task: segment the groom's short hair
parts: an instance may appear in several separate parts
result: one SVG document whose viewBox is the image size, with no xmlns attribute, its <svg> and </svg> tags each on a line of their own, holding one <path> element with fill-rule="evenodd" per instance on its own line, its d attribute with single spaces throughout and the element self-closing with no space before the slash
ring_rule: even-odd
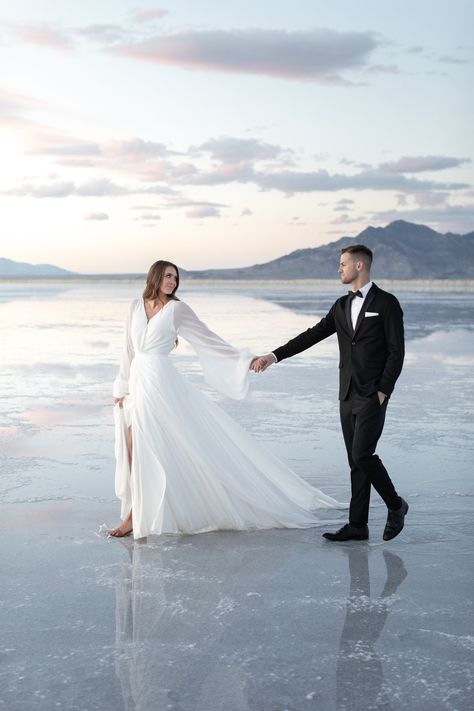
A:
<svg viewBox="0 0 474 711">
<path fill-rule="evenodd" d="M 364 245 L 351 245 L 341 249 L 341 254 L 350 253 L 354 259 L 359 260 L 364 262 L 368 271 L 370 269 L 373 259 L 373 253 L 369 248 Z"/>
</svg>

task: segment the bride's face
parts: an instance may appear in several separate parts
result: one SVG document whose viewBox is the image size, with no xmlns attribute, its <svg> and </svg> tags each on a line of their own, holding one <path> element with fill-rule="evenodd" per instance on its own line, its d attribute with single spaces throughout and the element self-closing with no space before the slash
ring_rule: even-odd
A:
<svg viewBox="0 0 474 711">
<path fill-rule="evenodd" d="M 168 266 L 166 269 L 159 287 L 159 294 L 165 298 L 170 296 L 173 292 L 176 287 L 178 276 L 175 267 Z"/>
</svg>

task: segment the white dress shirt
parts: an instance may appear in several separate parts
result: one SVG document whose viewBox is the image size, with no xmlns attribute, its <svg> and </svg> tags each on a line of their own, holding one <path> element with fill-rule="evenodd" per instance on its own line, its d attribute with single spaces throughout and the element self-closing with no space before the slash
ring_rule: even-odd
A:
<svg viewBox="0 0 474 711">
<path fill-rule="evenodd" d="M 372 282 L 370 281 L 358 290 L 362 293 L 362 297 L 357 296 L 352 299 L 351 306 L 351 318 L 353 329 L 355 329 L 359 315 L 368 292 L 372 286 Z"/>
</svg>

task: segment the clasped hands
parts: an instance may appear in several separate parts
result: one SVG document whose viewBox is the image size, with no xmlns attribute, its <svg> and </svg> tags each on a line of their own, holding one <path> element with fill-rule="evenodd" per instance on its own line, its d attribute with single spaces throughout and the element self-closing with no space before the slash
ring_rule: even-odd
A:
<svg viewBox="0 0 474 711">
<path fill-rule="evenodd" d="M 251 370 L 257 373 L 262 372 L 272 364 L 276 362 L 276 358 L 273 353 L 261 356 L 256 356 L 252 361 L 250 365 L 250 370 Z"/>
<path fill-rule="evenodd" d="M 278 361 L 273 353 L 269 353 L 269 354 L 261 356 L 256 356 L 251 362 L 249 369 L 257 373 L 262 372 L 268 368 L 272 364 Z M 382 405 L 386 398 L 386 394 L 378 390 L 377 394 L 379 401 L 380 405 Z"/>
</svg>

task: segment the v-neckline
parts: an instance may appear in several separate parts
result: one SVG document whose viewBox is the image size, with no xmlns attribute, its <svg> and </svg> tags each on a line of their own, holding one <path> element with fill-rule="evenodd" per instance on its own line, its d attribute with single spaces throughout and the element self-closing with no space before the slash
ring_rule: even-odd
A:
<svg viewBox="0 0 474 711">
<path fill-rule="evenodd" d="M 146 310 L 145 301 L 142 297 L 142 300 L 143 310 L 148 324 L 157 316 L 162 313 L 162 312 L 166 307 L 173 299 L 171 299 L 164 304 L 155 314 L 154 314 L 149 319 Z"/>
</svg>

